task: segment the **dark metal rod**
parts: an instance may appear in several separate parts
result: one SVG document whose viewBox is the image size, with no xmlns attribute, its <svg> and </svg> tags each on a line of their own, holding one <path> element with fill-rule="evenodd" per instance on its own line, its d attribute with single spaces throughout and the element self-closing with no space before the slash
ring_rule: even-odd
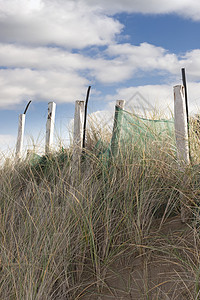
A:
<svg viewBox="0 0 200 300">
<path fill-rule="evenodd" d="M 190 139 L 189 124 L 189 114 L 188 105 L 187 90 L 186 77 L 185 68 L 183 68 L 181 69 L 182 75 L 182 79 L 185 93 L 185 97 L 186 111 L 187 122 L 188 134 L 188 138 L 189 154 L 190 162 L 192 162 L 192 160 L 190 148 Z"/>
<path fill-rule="evenodd" d="M 189 127 L 189 117 L 188 106 L 187 91 L 186 76 L 185 72 L 185 68 L 183 68 L 181 69 L 182 73 L 182 79 L 185 92 L 185 99 L 186 107 L 187 123 Z"/>
<path fill-rule="evenodd" d="M 84 119 L 83 134 L 83 150 L 85 147 L 85 142 L 86 134 L 86 130 L 87 114 L 87 108 L 89 97 L 91 86 L 89 86 L 87 92 L 86 100 L 85 105 L 85 110 Z"/>
<path fill-rule="evenodd" d="M 24 113 L 25 115 L 27 111 L 29 106 L 32 101 L 29 101 L 24 111 Z"/>
</svg>

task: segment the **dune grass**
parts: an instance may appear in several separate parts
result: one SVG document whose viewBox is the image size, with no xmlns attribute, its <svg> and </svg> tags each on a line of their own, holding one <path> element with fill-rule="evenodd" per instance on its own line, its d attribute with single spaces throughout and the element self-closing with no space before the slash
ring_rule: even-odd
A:
<svg viewBox="0 0 200 300">
<path fill-rule="evenodd" d="M 34 164 L 27 160 L 4 164 L 1 168 L 0 195 L 0 299 L 99 299 L 149 299 L 200 299 L 200 261 L 199 257 L 200 229 L 199 199 L 200 195 L 199 183 L 200 177 L 198 136 L 191 126 L 191 150 L 193 162 L 184 172 L 180 171 L 175 154 L 168 143 L 151 143 L 149 151 L 142 151 L 134 146 L 120 152 L 117 158 L 111 156 L 108 163 L 95 147 L 95 134 L 88 136 L 88 146 L 83 158 L 78 162 L 73 162 L 71 149 L 60 151 L 43 158 Z M 190 218 L 187 225 L 172 226 L 170 222 L 180 220 L 180 193 L 188 202 L 184 203 L 190 212 Z M 189 179 L 185 185 L 185 173 Z M 74 168 L 74 163 L 78 164 L 78 168 Z"/>
</svg>

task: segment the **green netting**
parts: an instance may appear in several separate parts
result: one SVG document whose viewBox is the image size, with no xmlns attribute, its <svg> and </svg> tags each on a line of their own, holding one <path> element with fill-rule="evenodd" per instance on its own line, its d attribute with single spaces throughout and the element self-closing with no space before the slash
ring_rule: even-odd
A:
<svg viewBox="0 0 200 300">
<path fill-rule="evenodd" d="M 174 120 L 154 120 L 142 118 L 136 115 L 130 113 L 117 107 L 117 119 L 120 115 L 120 118 L 118 123 L 120 134 L 120 139 L 118 142 L 127 144 L 128 143 L 141 145 L 145 146 L 145 144 L 156 140 L 159 141 L 166 139 L 174 143 Z"/>
<path fill-rule="evenodd" d="M 176 151 L 175 142 L 174 124 L 174 120 L 163 120 L 165 119 L 158 120 L 154 120 L 143 118 L 124 110 L 117 106 L 116 107 L 116 112 L 114 122 L 114 127 L 112 135 L 111 143 L 106 142 L 101 139 L 98 142 L 95 147 L 97 156 L 103 160 L 107 163 L 110 157 L 115 157 L 119 153 L 123 154 L 132 153 L 143 153 L 144 151 L 148 152 L 152 152 L 152 143 L 156 147 L 163 144 L 168 145 L 174 152 Z M 34 165 L 46 163 L 47 157 L 41 157 L 33 153 L 30 159 L 30 164 L 34 166 Z M 60 159 L 65 161 L 64 156 L 61 155 Z"/>
<path fill-rule="evenodd" d="M 132 114 L 127 111 L 123 110 L 119 107 L 116 107 L 116 111 L 114 123 L 114 129 L 110 145 L 107 145 L 100 140 L 96 146 L 100 151 L 101 156 L 108 157 L 111 153 L 114 157 L 119 151 L 122 153 L 126 153 L 129 148 L 141 151 L 147 151 L 152 148 L 152 144 L 156 145 L 165 143 L 175 151 L 175 141 L 174 124 L 174 120 L 163 120 L 165 119 L 157 120 L 153 120 L 139 117 L 139 116 Z"/>
</svg>

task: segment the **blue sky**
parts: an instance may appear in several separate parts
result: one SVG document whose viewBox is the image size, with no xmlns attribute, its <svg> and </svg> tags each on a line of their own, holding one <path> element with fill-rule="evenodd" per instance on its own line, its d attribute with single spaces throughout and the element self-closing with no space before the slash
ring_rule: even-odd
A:
<svg viewBox="0 0 200 300">
<path fill-rule="evenodd" d="M 181 67 L 186 68 L 188 82 L 189 108 L 191 113 L 195 113 L 200 105 L 200 44 L 199 40 L 200 24 L 200 3 L 196 0 L 173 1 L 145 0 L 46 0 L 0 0 L 0 147 L 1 151 L 15 146 L 17 133 L 18 115 L 23 112 L 27 102 L 31 99 L 32 103 L 27 113 L 26 122 L 26 136 L 25 145 L 30 142 L 33 135 L 36 144 L 43 145 L 48 101 L 55 101 L 57 105 L 56 112 L 56 135 L 60 136 L 63 140 L 68 138 L 69 121 L 73 118 L 75 100 L 84 100 L 88 85 L 93 85 L 89 104 L 89 112 L 102 111 L 102 115 L 112 110 L 117 99 L 123 99 L 134 107 L 134 103 L 129 103 L 129 99 L 138 91 L 153 105 L 159 106 L 163 109 L 173 104 L 173 85 L 181 84 Z"/>
<path fill-rule="evenodd" d="M 116 16 L 119 21 L 126 25 L 123 31 L 124 35 L 128 35 L 131 39 L 131 41 L 134 45 L 138 45 L 143 42 L 149 43 L 159 47 L 159 46 L 173 53 L 178 54 L 184 53 L 190 50 L 198 48 L 199 44 L 198 38 L 199 26 L 199 22 L 192 21 L 182 17 L 175 14 L 157 15 L 127 14 L 123 13 Z"/>
</svg>

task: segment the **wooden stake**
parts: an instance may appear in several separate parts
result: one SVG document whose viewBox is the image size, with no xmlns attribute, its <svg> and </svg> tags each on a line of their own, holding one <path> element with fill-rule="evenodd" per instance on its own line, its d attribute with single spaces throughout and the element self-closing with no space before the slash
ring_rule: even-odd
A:
<svg viewBox="0 0 200 300">
<path fill-rule="evenodd" d="M 70 184 L 71 184 L 70 191 L 73 194 L 77 192 L 74 189 L 74 185 L 79 181 L 79 177 L 81 173 L 80 170 L 80 164 L 82 151 L 83 145 L 83 129 L 84 121 L 85 107 L 85 103 L 86 102 L 77 100 L 75 103 L 74 124 L 74 129 L 73 146 L 72 163 L 71 167 L 71 171 Z"/>
<path fill-rule="evenodd" d="M 116 102 L 116 106 L 121 107 L 119 108 L 124 109 L 125 104 L 125 100 L 117 100 Z"/>
<path fill-rule="evenodd" d="M 55 121 L 55 117 L 56 103 L 52 102 L 49 102 L 48 105 L 48 115 L 46 125 L 46 135 L 45 152 L 46 156 L 49 152 L 50 153 L 53 142 L 54 129 Z"/>
<path fill-rule="evenodd" d="M 187 166 L 190 162 L 189 155 L 188 133 L 187 119 L 186 106 L 185 97 L 184 86 L 180 85 L 176 85 L 178 86 L 174 86 L 174 109 L 175 127 L 175 131 L 177 150 L 177 155 L 178 159 L 182 164 L 186 164 Z"/>
<path fill-rule="evenodd" d="M 185 95 L 184 86 L 180 85 L 176 85 L 178 86 L 174 86 L 174 110 L 175 128 L 175 132 L 177 151 L 177 156 L 180 166 L 179 165 L 181 172 L 185 172 L 186 167 L 190 164 L 189 151 L 188 134 L 187 113 L 186 108 Z M 181 220 L 184 224 L 188 219 L 190 214 L 190 212 L 187 206 L 188 206 L 187 200 L 185 196 L 181 194 L 180 196 L 181 208 Z M 184 174 L 183 182 L 184 188 L 189 185 L 189 180 L 186 174 Z"/>
<path fill-rule="evenodd" d="M 73 142 L 74 148 L 79 149 L 80 149 L 80 153 L 81 152 L 83 144 L 83 132 L 84 114 L 84 101 L 79 101 L 78 99 L 75 103 L 75 107 L 74 122 L 74 135 Z"/>
<path fill-rule="evenodd" d="M 22 154 L 23 143 L 24 137 L 25 120 L 25 114 L 20 114 L 19 116 L 18 133 L 16 148 L 16 156 L 17 158 L 21 158 Z"/>
<path fill-rule="evenodd" d="M 119 151 L 119 145 L 118 145 L 120 138 L 121 131 L 122 119 L 123 121 L 122 115 L 118 113 L 120 110 L 121 109 L 123 110 L 125 105 L 125 101 L 123 100 L 117 100 L 116 102 L 115 111 L 114 122 L 113 126 L 113 130 L 111 142 L 111 155 L 116 156 L 118 155 Z"/>
<path fill-rule="evenodd" d="M 24 113 L 19 115 L 18 134 L 16 148 L 16 157 L 21 158 L 23 145 L 24 136 L 25 122 L 25 116 L 29 106 L 32 101 L 30 100 L 26 106 L 25 111 L 24 109 Z"/>
</svg>

